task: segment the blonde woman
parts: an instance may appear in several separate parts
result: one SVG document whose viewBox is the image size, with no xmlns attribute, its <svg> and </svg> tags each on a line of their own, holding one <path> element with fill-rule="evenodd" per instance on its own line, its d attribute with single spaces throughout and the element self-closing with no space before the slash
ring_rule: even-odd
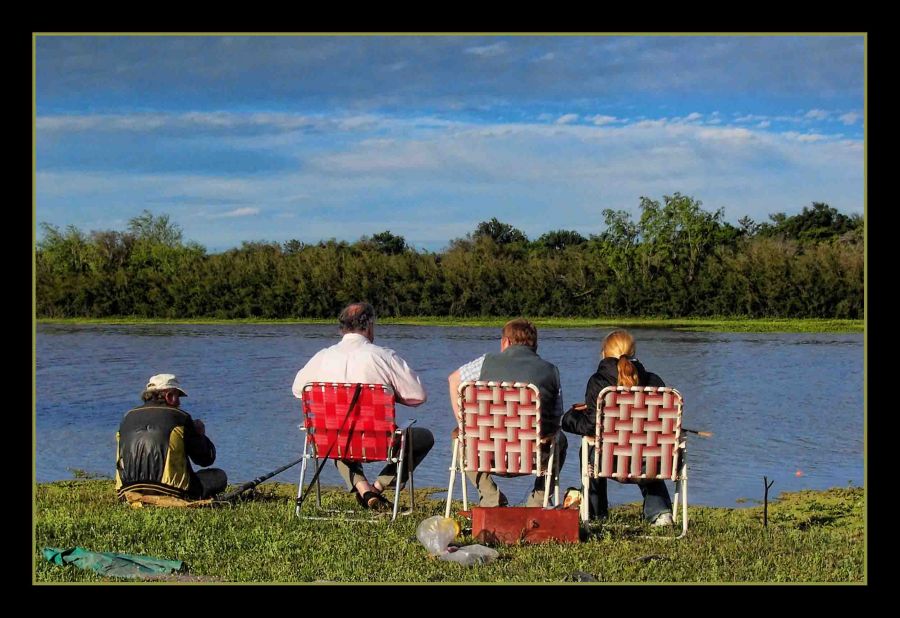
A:
<svg viewBox="0 0 900 618">
<path fill-rule="evenodd" d="M 595 436 L 596 402 L 601 391 L 608 386 L 646 386 L 661 387 L 666 385 L 659 376 L 646 370 L 635 356 L 636 345 L 633 336 L 625 330 L 616 330 L 606 335 L 601 348 L 601 360 L 596 371 L 589 379 L 585 395 L 586 406 L 573 406 L 562 418 L 561 426 L 567 432 L 579 435 Z M 638 481 L 644 499 L 643 512 L 644 519 L 655 526 L 672 525 L 672 503 L 664 481 Z M 608 503 L 605 478 L 589 480 L 589 517 L 593 519 L 605 518 L 608 514 Z"/>
</svg>

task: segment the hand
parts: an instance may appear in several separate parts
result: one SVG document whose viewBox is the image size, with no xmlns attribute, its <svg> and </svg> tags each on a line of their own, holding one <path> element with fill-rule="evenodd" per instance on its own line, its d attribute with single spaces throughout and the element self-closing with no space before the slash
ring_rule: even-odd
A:
<svg viewBox="0 0 900 618">
<path fill-rule="evenodd" d="M 205 425 L 202 420 L 197 419 L 193 421 L 196 432 L 202 436 L 205 436 Z"/>
<path fill-rule="evenodd" d="M 587 405 L 584 403 L 577 403 L 572 405 L 570 409 L 575 412 L 579 412 L 583 413 L 587 411 Z"/>
</svg>

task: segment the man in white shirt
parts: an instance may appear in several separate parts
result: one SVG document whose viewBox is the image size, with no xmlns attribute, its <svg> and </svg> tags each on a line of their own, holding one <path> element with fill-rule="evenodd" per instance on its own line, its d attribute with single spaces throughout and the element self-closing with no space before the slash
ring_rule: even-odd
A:
<svg viewBox="0 0 900 618">
<path fill-rule="evenodd" d="M 301 398 L 304 385 L 313 382 L 361 383 L 389 385 L 394 391 L 396 402 L 411 407 L 419 406 L 427 400 L 427 395 L 419 377 L 395 351 L 374 344 L 375 310 L 368 302 L 349 304 L 341 313 L 339 319 L 342 340 L 337 344 L 319 351 L 296 375 L 292 388 L 295 397 Z M 384 490 L 393 488 L 396 481 L 396 464 L 390 463 L 381 471 L 375 483 L 370 484 L 366 478 L 360 463 L 336 460 L 336 466 L 351 492 L 355 493 L 358 502 L 366 508 L 383 509 L 393 506 L 383 495 Z M 411 426 L 407 439 L 413 442 L 412 462 L 406 462 L 413 470 L 422 461 L 434 444 L 433 434 L 427 429 Z M 405 465 L 400 487 L 406 482 L 409 468 Z"/>
</svg>

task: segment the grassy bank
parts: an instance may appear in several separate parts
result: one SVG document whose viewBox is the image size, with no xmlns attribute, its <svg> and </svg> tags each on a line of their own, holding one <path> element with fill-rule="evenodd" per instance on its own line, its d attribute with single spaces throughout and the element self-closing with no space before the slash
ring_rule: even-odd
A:
<svg viewBox="0 0 900 618">
<path fill-rule="evenodd" d="M 733 332 L 864 332 L 864 320 L 814 319 L 754 319 L 735 317 L 707 318 L 625 318 L 531 318 L 539 328 L 655 328 L 688 331 Z M 177 319 L 167 320 L 127 317 L 102 318 L 38 319 L 38 323 L 57 324 L 298 324 L 335 324 L 337 320 L 310 318 L 272 320 L 254 319 Z M 381 324 L 444 326 L 502 327 L 508 318 L 498 317 L 492 318 L 414 317 L 392 318 L 378 318 Z"/>
<path fill-rule="evenodd" d="M 416 525 L 425 517 L 443 512 L 443 501 L 427 498 L 434 490 L 417 490 L 417 513 L 394 522 L 358 523 L 297 520 L 292 508 L 295 486 L 273 483 L 262 484 L 249 498 L 232 507 L 195 509 L 131 508 L 115 501 L 112 480 L 78 480 L 43 484 L 36 487 L 34 561 L 36 582 L 95 582 L 112 580 L 72 566 L 56 566 L 41 558 L 43 546 L 62 548 L 78 546 L 94 551 L 131 553 L 187 562 L 189 570 L 186 581 L 221 582 L 564 582 L 579 570 L 605 582 L 863 582 L 865 570 L 864 496 L 861 487 L 785 494 L 769 505 L 767 529 L 762 526 L 762 506 L 742 509 L 689 507 L 690 527 L 686 539 L 640 538 L 661 533 L 640 524 L 637 503 L 613 508 L 608 522 L 591 526 L 583 543 L 499 546 L 499 560 L 472 568 L 433 559 L 415 538 Z M 351 508 L 356 503 L 344 491 L 329 491 L 323 496 L 324 503 Z M 465 534 L 456 541 L 465 545 L 474 541 Z"/>
</svg>

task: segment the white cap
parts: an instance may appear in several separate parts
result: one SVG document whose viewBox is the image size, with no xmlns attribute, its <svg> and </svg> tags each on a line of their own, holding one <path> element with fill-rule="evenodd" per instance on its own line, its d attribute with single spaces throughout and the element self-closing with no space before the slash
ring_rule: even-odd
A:
<svg viewBox="0 0 900 618">
<path fill-rule="evenodd" d="M 181 396 L 187 396 L 187 394 L 180 386 L 177 377 L 173 374 L 157 374 L 150 378 L 146 386 L 145 391 L 153 392 L 156 391 L 162 391 L 172 389 L 179 391 Z"/>
</svg>

